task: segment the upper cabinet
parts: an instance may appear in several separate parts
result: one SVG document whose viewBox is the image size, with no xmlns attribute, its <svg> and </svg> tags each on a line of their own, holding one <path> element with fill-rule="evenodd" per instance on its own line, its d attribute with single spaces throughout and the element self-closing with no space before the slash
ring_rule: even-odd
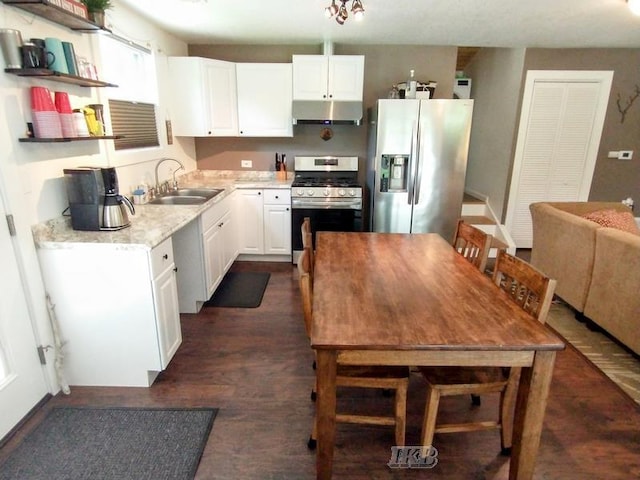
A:
<svg viewBox="0 0 640 480">
<path fill-rule="evenodd" d="M 171 108 L 173 134 L 179 136 L 238 136 L 238 123 L 236 89 L 236 72 L 235 63 L 198 57 L 169 57 L 169 67 L 171 74 L 172 103 Z"/>
<path fill-rule="evenodd" d="M 292 103 L 292 73 L 291 64 L 237 63 L 197 57 L 169 57 L 171 76 L 172 98 L 172 127 L 175 135 L 196 137 L 219 136 L 288 137 L 293 136 Z"/>
<path fill-rule="evenodd" d="M 362 101 L 363 97 L 364 65 L 364 56 L 356 55 L 292 55 L 293 67 L 293 100 L 335 100 Z"/>
<path fill-rule="evenodd" d="M 261 63 L 237 63 L 236 68 L 239 135 L 258 137 L 262 136 L 285 137 L 293 137 L 292 104 L 292 69 L 291 64 Z"/>
</svg>

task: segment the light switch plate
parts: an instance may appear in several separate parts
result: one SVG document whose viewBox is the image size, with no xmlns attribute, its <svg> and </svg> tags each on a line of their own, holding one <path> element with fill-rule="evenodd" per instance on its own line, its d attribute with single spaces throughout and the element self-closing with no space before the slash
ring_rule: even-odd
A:
<svg viewBox="0 0 640 480">
<path fill-rule="evenodd" d="M 618 152 L 618 159 L 621 160 L 631 160 L 633 157 L 633 151 L 625 151 L 623 150 Z"/>
<path fill-rule="evenodd" d="M 241 160 L 241 167 L 244 168 L 252 168 L 252 160 Z"/>
</svg>

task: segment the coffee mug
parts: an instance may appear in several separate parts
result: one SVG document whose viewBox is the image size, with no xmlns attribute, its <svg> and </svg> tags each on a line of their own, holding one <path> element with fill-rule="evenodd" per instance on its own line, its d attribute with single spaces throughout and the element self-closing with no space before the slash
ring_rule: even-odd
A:
<svg viewBox="0 0 640 480">
<path fill-rule="evenodd" d="M 22 56 L 22 64 L 23 68 L 47 68 L 48 63 L 54 63 L 55 57 L 52 52 L 47 52 L 44 48 L 37 46 L 27 41 L 20 49 Z M 51 58 L 47 63 L 47 57 Z"/>
<path fill-rule="evenodd" d="M 53 55 L 53 59 L 50 63 L 48 68 L 55 71 L 66 74 L 69 74 L 69 72 L 61 40 L 54 38 L 49 37 L 45 39 L 46 48 L 47 52 L 51 52 Z"/>
<path fill-rule="evenodd" d="M 41 48 L 45 54 L 45 66 L 42 68 L 49 68 L 55 61 L 55 56 L 52 52 L 48 52 L 46 48 L 46 43 L 44 39 L 38 38 L 30 38 L 28 42 L 33 44 L 37 47 Z"/>
</svg>

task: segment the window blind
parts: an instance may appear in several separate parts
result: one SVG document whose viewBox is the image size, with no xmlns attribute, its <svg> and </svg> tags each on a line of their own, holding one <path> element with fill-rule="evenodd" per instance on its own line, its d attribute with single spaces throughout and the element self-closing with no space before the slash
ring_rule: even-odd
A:
<svg viewBox="0 0 640 480">
<path fill-rule="evenodd" d="M 159 143 L 154 104 L 109 99 L 109 103 L 111 126 L 114 135 L 119 136 L 123 136 L 123 138 L 114 140 L 114 144 L 115 150 L 119 150 L 159 146 Z"/>
</svg>

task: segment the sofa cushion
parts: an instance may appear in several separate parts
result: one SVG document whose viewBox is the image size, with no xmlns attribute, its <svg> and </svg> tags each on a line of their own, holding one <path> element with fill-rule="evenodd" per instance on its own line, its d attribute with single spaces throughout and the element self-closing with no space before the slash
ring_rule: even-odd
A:
<svg viewBox="0 0 640 480">
<path fill-rule="evenodd" d="M 604 227 L 614 228 L 620 230 L 635 234 L 640 236 L 640 230 L 637 225 L 633 216 L 630 212 L 618 211 L 611 209 L 605 209 L 592 212 L 583 215 L 583 218 L 595 222 Z"/>
</svg>

